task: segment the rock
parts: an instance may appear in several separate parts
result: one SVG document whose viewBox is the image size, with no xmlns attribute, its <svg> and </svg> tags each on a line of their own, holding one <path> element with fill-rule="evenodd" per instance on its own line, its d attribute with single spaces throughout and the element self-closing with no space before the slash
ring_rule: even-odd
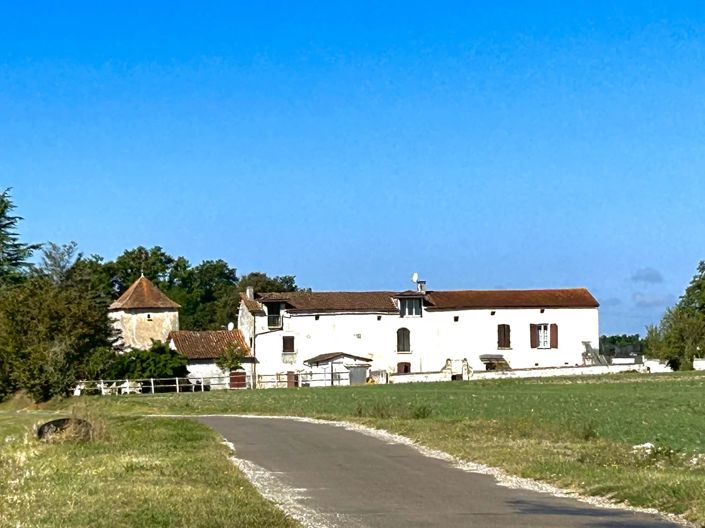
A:
<svg viewBox="0 0 705 528">
<path fill-rule="evenodd" d="M 37 437 L 41 440 L 51 440 L 56 438 L 76 440 L 87 440 L 90 438 L 92 427 L 90 423 L 85 420 L 76 418 L 62 418 L 49 421 L 38 427 L 37 432 Z"/>
</svg>

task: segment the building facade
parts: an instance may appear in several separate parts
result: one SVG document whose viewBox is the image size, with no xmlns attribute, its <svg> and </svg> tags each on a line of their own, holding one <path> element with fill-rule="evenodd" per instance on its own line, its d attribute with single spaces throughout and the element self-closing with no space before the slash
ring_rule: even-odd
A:
<svg viewBox="0 0 705 528">
<path fill-rule="evenodd" d="M 115 301 L 109 306 L 109 315 L 114 327 L 120 336 L 117 346 L 124 351 L 134 348 L 141 349 L 148 349 L 154 340 L 166 343 L 170 332 L 179 330 L 179 312 L 180 305 L 171 300 L 148 279 L 142 275 Z"/>
<path fill-rule="evenodd" d="M 252 290 L 243 295 L 239 311 L 238 327 L 256 360 L 254 367 L 260 374 L 310 371 L 307 360 L 323 354 L 342 353 L 369 360 L 372 371 L 384 371 L 391 374 L 433 373 L 445 370 L 461 376 L 472 370 L 548 368 L 585 365 L 586 343 L 597 348 L 599 340 L 598 301 L 584 288 L 544 290 L 492 290 L 426 291 L 421 282 L 417 290 L 401 292 L 303 292 L 255 294 Z"/>
</svg>

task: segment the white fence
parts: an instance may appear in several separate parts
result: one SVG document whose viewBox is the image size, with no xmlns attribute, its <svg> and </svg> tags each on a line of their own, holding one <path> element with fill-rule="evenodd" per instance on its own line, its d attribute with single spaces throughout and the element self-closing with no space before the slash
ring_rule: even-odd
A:
<svg viewBox="0 0 705 528">
<path fill-rule="evenodd" d="M 87 395 L 99 395 L 150 394 L 174 392 L 178 393 L 189 392 L 202 392 L 214 390 L 238 390 L 256 388 L 286 388 L 309 387 L 344 386 L 350 385 L 349 372 L 297 372 L 257 375 L 255 384 L 251 374 L 242 372 L 239 376 L 219 376 L 171 378 L 122 379 L 108 380 L 86 380 L 78 382 L 73 392 L 74 396 Z"/>
</svg>

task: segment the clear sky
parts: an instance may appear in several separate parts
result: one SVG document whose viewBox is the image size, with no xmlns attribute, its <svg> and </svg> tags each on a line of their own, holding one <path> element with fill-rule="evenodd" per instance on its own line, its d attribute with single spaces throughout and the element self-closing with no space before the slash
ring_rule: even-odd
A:
<svg viewBox="0 0 705 528">
<path fill-rule="evenodd" d="M 26 241 L 77 242 L 81 250 L 111 259 L 129 247 L 159 245 L 194 262 L 222 257 L 240 270 L 296 275 L 298 284 L 318 290 L 407 289 L 414 270 L 434 289 L 588 287 L 600 301 L 602 333 L 641 332 L 679 297 L 705 253 L 705 2 L 315 2 L 1 2 L 0 7 L 0 187 L 12 187 Z"/>
</svg>

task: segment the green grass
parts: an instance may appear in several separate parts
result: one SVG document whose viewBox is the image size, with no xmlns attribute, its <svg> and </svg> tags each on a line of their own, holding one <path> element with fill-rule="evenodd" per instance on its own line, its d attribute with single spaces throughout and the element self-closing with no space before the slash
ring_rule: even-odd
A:
<svg viewBox="0 0 705 528">
<path fill-rule="evenodd" d="M 292 527 L 297 525 L 259 495 L 228 459 L 230 453 L 213 431 L 195 421 L 132 417 L 97 418 L 95 412 L 89 411 L 91 422 L 100 425 L 100 438 L 84 442 L 45 443 L 33 439 L 32 425 L 49 417 L 5 411 L 0 413 L 0 527 L 98 527 L 113 528 L 138 526 L 161 527 Z"/>
<path fill-rule="evenodd" d="M 171 414 L 245 413 L 302 416 L 353 421 L 403 434 L 422 444 L 467 459 L 500 467 L 513 474 L 539 479 L 585 493 L 679 514 L 705 526 L 705 456 L 697 457 L 705 452 L 705 374 L 688 373 L 668 375 L 621 375 L 598 378 L 484 381 L 314 389 L 285 389 L 134 396 L 91 397 L 53 402 L 42 409 L 46 411 L 65 411 L 78 401 L 125 426 L 134 423 L 143 428 L 146 420 L 158 420 L 159 428 L 176 427 L 177 421 L 154 418 L 135 418 L 142 415 Z M 632 445 L 653 442 L 658 448 L 650 454 L 633 453 Z M 215 444 L 216 459 L 226 457 Z"/>
</svg>

